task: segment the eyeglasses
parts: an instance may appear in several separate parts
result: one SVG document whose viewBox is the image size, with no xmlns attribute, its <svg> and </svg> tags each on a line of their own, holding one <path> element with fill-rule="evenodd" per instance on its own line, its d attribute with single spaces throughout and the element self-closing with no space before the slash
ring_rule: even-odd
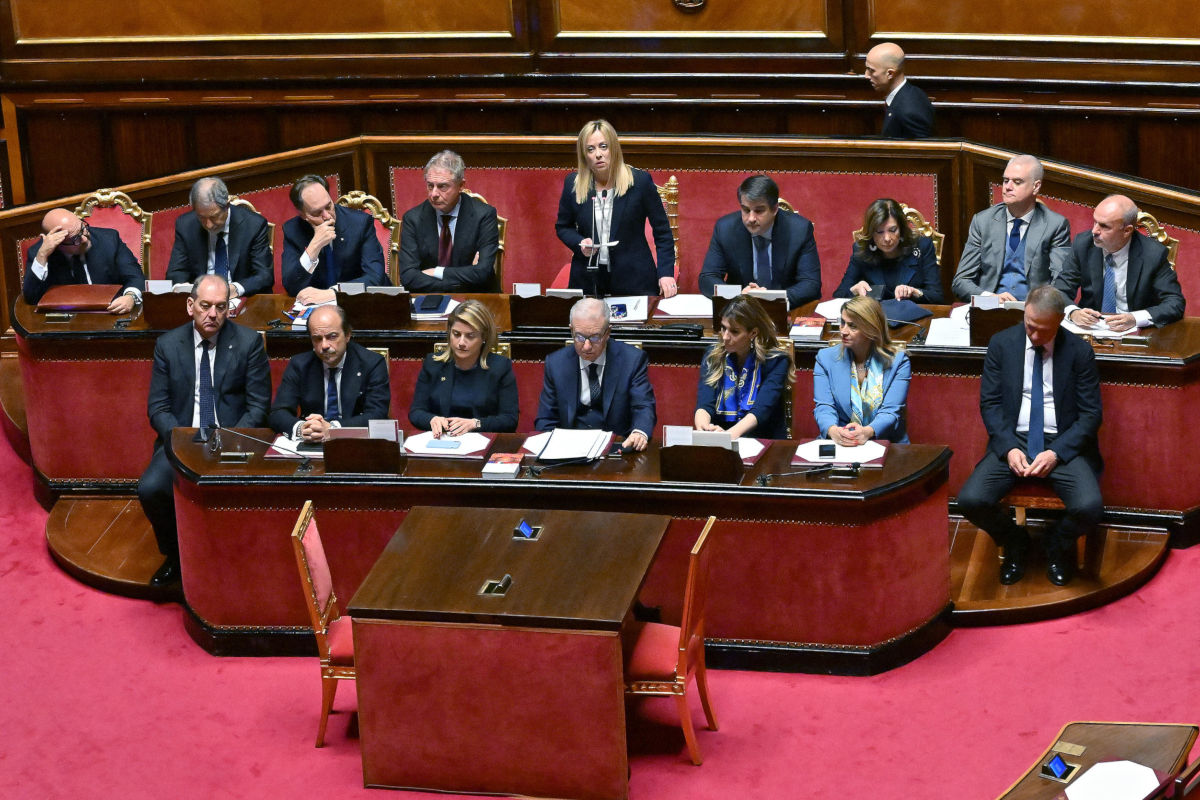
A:
<svg viewBox="0 0 1200 800">
<path fill-rule="evenodd" d="M 80 220 L 80 227 L 79 231 L 72 235 L 66 236 L 61 242 L 62 245 L 71 246 L 75 246 L 81 243 L 84 238 L 89 236 L 90 232 L 90 228 L 85 221 Z"/>
<path fill-rule="evenodd" d="M 573 338 L 576 343 L 581 345 L 587 342 L 594 346 L 599 344 L 608 334 L 607 330 L 593 335 L 587 336 L 580 333 L 574 333 Z"/>
</svg>

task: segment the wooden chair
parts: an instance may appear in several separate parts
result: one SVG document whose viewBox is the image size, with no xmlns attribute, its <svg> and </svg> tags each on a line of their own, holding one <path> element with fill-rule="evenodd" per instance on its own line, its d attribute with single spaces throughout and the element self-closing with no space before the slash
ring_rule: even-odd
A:
<svg viewBox="0 0 1200 800">
<path fill-rule="evenodd" d="M 677 627 L 658 623 L 637 622 L 630 632 L 632 645 L 627 649 L 625 667 L 626 695 L 659 696 L 674 696 L 692 763 L 700 766 L 702 759 L 696 740 L 687 699 L 687 680 L 693 674 L 709 730 L 719 729 L 708 696 L 704 651 L 704 626 L 709 562 L 711 550 L 706 545 L 716 517 L 710 517 L 691 551 L 681 626 Z"/>
<path fill-rule="evenodd" d="M 1138 213 L 1135 227 L 1144 228 L 1150 237 L 1167 247 L 1168 253 L 1168 262 L 1172 269 L 1176 269 L 1176 261 L 1178 253 L 1179 240 L 1168 235 L 1165 229 L 1154 216 L 1144 211 L 1139 211 Z"/>
<path fill-rule="evenodd" d="M 387 245 L 385 249 L 385 271 L 392 283 L 399 286 L 398 263 L 400 241 L 401 221 L 391 215 L 377 198 L 360 190 L 354 190 L 338 198 L 336 202 L 343 207 L 365 211 L 373 217 L 381 228 L 387 232 Z"/>
<path fill-rule="evenodd" d="M 676 277 L 679 273 L 679 249 L 680 233 L 678 209 L 679 199 L 679 185 L 676 175 L 670 175 L 665 185 L 655 185 L 667 215 L 674 243 L 674 249 L 676 264 Z"/>
<path fill-rule="evenodd" d="M 503 258 L 505 249 L 506 231 L 508 219 L 497 214 L 498 250 L 494 264 L 494 272 L 496 279 L 497 291 L 504 293 L 503 266 Z M 469 190 L 463 189 L 464 193 L 482 202 L 487 202 L 483 196 Z"/>
<path fill-rule="evenodd" d="M 1064 504 L 1047 482 L 1033 479 L 1019 479 L 1000 502 L 1012 506 L 1016 524 L 1022 527 L 1027 526 L 1027 509 L 1057 510 L 1065 510 Z M 1086 534 L 1082 572 L 1097 578 L 1100 574 L 1106 538 L 1106 533 L 1103 525 L 1097 525 L 1094 529 Z"/>
<path fill-rule="evenodd" d="M 351 621 L 349 616 L 340 616 L 336 595 L 333 589 L 328 563 L 313 513 L 313 501 L 306 501 L 292 533 L 292 542 L 303 589 L 308 606 L 319 653 L 322 687 L 322 709 L 315 747 L 322 747 L 328 718 L 333 704 L 339 680 L 352 680 L 356 679 Z"/>
<path fill-rule="evenodd" d="M 506 341 L 504 342 L 497 342 L 496 346 L 490 349 L 491 353 L 504 356 L 511 359 L 511 343 Z M 436 355 L 449 351 L 449 344 L 444 341 L 434 343 L 433 351 Z"/>
<path fill-rule="evenodd" d="M 73 212 L 82 219 L 90 218 L 90 224 L 117 230 L 121 239 L 131 250 L 141 266 L 144 275 L 149 276 L 149 261 L 152 215 L 144 211 L 125 193 L 112 189 L 100 189 L 87 196 Z"/>
<path fill-rule="evenodd" d="M 918 210 L 901 203 L 901 208 L 906 220 L 914 232 L 919 236 L 927 236 L 933 241 L 936 261 L 941 266 L 945 235 L 937 231 L 924 217 Z M 864 229 L 860 229 L 853 232 L 853 240 L 855 244 L 869 240 L 873 233 Z"/>
</svg>

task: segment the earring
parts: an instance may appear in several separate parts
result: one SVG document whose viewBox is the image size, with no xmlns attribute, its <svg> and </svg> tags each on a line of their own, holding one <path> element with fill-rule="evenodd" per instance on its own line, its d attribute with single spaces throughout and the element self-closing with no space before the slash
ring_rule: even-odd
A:
<svg viewBox="0 0 1200 800">
<path fill-rule="evenodd" d="M 869 246 L 869 250 L 873 252 L 877 251 L 877 246 L 872 242 Z"/>
</svg>

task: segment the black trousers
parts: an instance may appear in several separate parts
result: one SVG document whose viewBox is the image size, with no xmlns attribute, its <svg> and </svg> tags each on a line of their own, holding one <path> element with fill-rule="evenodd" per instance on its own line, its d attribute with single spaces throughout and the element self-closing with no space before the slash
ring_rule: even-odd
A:
<svg viewBox="0 0 1200 800">
<path fill-rule="evenodd" d="M 178 559 L 178 546 L 173 489 L 174 471 L 167 458 L 163 447 L 157 445 L 148 466 L 138 482 L 138 497 L 144 512 L 153 527 L 159 550 L 169 559 Z"/>
</svg>

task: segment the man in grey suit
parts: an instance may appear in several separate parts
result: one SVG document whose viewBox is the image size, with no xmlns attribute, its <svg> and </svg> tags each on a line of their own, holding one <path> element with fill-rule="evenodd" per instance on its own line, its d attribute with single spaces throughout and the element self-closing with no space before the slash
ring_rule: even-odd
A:
<svg viewBox="0 0 1200 800">
<path fill-rule="evenodd" d="M 1050 283 L 1069 297 L 1073 296 L 1078 286 L 1070 284 L 1068 264 L 1070 257 L 1070 228 L 1067 219 L 1035 201 L 1042 184 L 1043 168 L 1037 159 L 1026 154 L 1011 158 L 1004 171 L 1002 181 L 1002 202 L 975 215 L 970 224 L 968 237 L 952 282 L 952 291 L 958 299 L 969 302 L 972 295 L 995 294 L 1002 301 L 1023 301 L 1031 289 Z"/>
</svg>

